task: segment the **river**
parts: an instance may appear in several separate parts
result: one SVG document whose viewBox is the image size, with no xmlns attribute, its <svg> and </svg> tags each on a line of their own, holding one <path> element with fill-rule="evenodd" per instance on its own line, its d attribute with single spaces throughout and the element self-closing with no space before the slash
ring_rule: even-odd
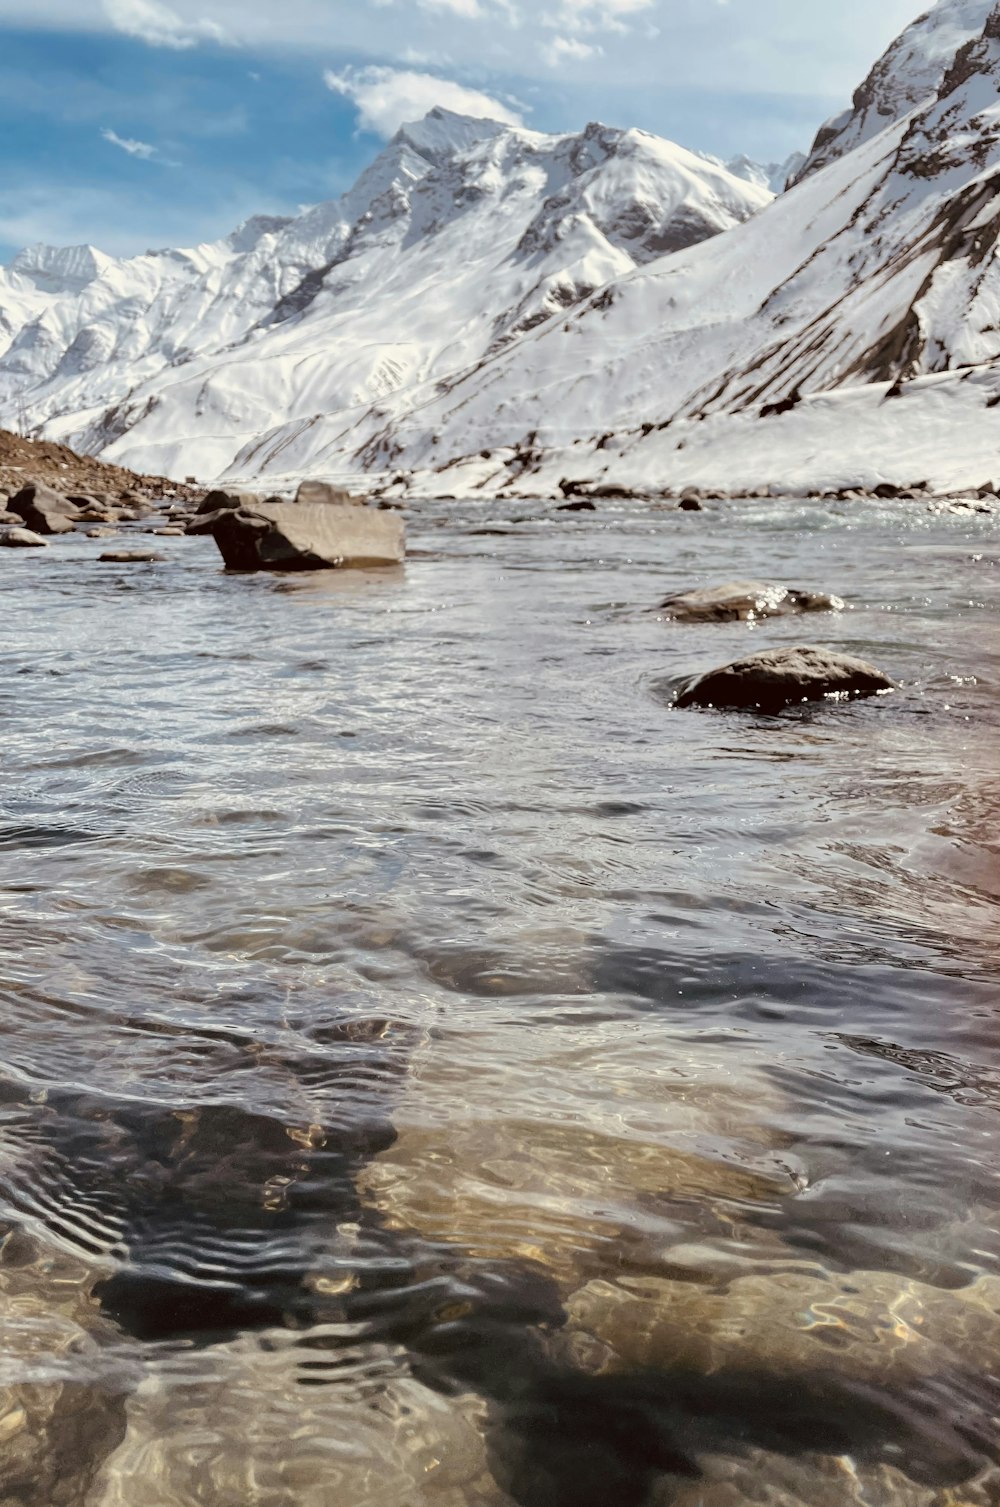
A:
<svg viewBox="0 0 1000 1507">
<path fill-rule="evenodd" d="M 209 539 L 161 539 L 162 565 L 99 565 L 100 542 L 75 537 L 4 557 L 0 858 L 0 1502 L 60 1507 L 778 1507 L 987 1507 L 1000 1490 L 1000 987 L 1000 550 L 995 517 L 931 512 L 926 505 L 755 501 L 688 514 L 625 504 L 582 515 L 506 503 L 414 505 L 405 569 L 291 577 L 227 577 Z M 757 649 L 794 641 L 825 643 L 867 656 L 901 682 L 893 695 L 769 716 L 673 710 L 678 678 Z M 747 576 L 840 593 L 846 612 L 750 625 L 667 623 L 652 609 L 669 592 Z"/>
</svg>

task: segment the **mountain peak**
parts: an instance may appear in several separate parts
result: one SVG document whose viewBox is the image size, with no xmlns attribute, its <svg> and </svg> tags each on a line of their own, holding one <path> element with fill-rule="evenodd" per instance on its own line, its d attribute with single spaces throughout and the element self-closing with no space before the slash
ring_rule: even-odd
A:
<svg viewBox="0 0 1000 1507">
<path fill-rule="evenodd" d="M 111 258 L 93 246 L 87 245 L 58 248 L 39 243 L 24 249 L 11 262 L 9 270 L 30 280 L 40 291 L 56 294 L 78 292 L 95 280 L 111 263 Z"/>
<path fill-rule="evenodd" d="M 500 121 L 457 114 L 442 107 L 435 107 L 420 120 L 404 124 L 396 134 L 390 145 L 407 145 L 430 163 L 438 165 L 465 152 L 482 141 L 492 139 L 512 129 L 509 124 Z"/>
</svg>

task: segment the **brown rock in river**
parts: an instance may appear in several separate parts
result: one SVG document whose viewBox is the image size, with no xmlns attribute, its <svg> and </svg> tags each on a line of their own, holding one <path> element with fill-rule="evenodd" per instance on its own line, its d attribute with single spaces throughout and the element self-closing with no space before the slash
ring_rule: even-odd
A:
<svg viewBox="0 0 1000 1507">
<path fill-rule="evenodd" d="M 845 603 L 841 598 L 833 595 L 755 581 L 732 581 L 714 587 L 702 588 L 669 596 L 661 603 L 660 611 L 673 620 L 685 622 L 744 621 L 806 612 L 843 610 Z"/>
<path fill-rule="evenodd" d="M 675 702 L 677 708 L 710 707 L 725 709 L 753 709 L 774 713 L 787 706 L 836 695 L 845 698 L 870 696 L 895 687 L 892 679 L 866 661 L 823 648 L 800 646 L 761 652 L 695 678 L 683 687 Z"/>
</svg>

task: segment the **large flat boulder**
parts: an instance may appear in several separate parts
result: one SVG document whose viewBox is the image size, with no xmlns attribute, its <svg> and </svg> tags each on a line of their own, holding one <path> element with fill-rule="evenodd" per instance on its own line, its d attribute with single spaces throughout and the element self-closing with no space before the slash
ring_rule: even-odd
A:
<svg viewBox="0 0 1000 1507">
<path fill-rule="evenodd" d="M 405 527 L 400 517 L 361 506 L 273 501 L 245 505 L 238 509 L 219 512 L 214 518 L 212 532 L 228 569 L 239 571 L 299 571 L 350 567 L 357 568 L 390 566 L 401 563 L 405 554 Z"/>
<path fill-rule="evenodd" d="M 872 695 L 892 689 L 896 682 L 865 660 L 818 647 L 795 646 L 757 653 L 695 678 L 682 687 L 675 704 L 678 708 L 709 707 L 724 709 L 754 709 L 774 713 L 786 706 L 835 696 L 845 699 Z"/>
<path fill-rule="evenodd" d="M 809 612 L 843 610 L 845 602 L 837 596 L 765 582 L 736 580 L 715 586 L 670 595 L 660 605 L 660 612 L 674 620 L 684 622 L 754 621 L 758 619 Z"/>
<path fill-rule="evenodd" d="M 32 482 L 27 485 L 8 502 L 8 510 L 20 516 L 28 528 L 40 534 L 58 534 L 72 532 L 81 512 L 69 499 L 46 485 Z"/>
</svg>

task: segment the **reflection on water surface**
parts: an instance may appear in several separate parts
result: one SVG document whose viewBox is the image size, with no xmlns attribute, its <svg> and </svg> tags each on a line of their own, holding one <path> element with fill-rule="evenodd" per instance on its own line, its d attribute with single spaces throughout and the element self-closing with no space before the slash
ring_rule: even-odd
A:
<svg viewBox="0 0 1000 1507">
<path fill-rule="evenodd" d="M 501 506 L 418 510 L 406 571 L 279 580 L 226 578 L 200 541 L 165 541 L 165 566 L 95 572 L 96 543 L 60 540 L 44 560 L 5 560 L 4 788 L 0 818 L 0 1501 L 48 1507 L 735 1507 L 750 1500 L 776 1507 L 987 1507 L 1000 1494 L 1000 1176 L 997 1172 L 1000 588 L 992 520 L 887 504 L 876 510 L 762 502 L 693 515 L 623 511 L 515 519 Z M 748 649 L 806 638 L 870 656 L 903 683 L 890 699 L 767 717 L 673 713 L 662 686 Z M 807 621 L 678 626 L 645 611 L 671 591 L 751 575 L 843 594 L 850 611 Z"/>
</svg>

